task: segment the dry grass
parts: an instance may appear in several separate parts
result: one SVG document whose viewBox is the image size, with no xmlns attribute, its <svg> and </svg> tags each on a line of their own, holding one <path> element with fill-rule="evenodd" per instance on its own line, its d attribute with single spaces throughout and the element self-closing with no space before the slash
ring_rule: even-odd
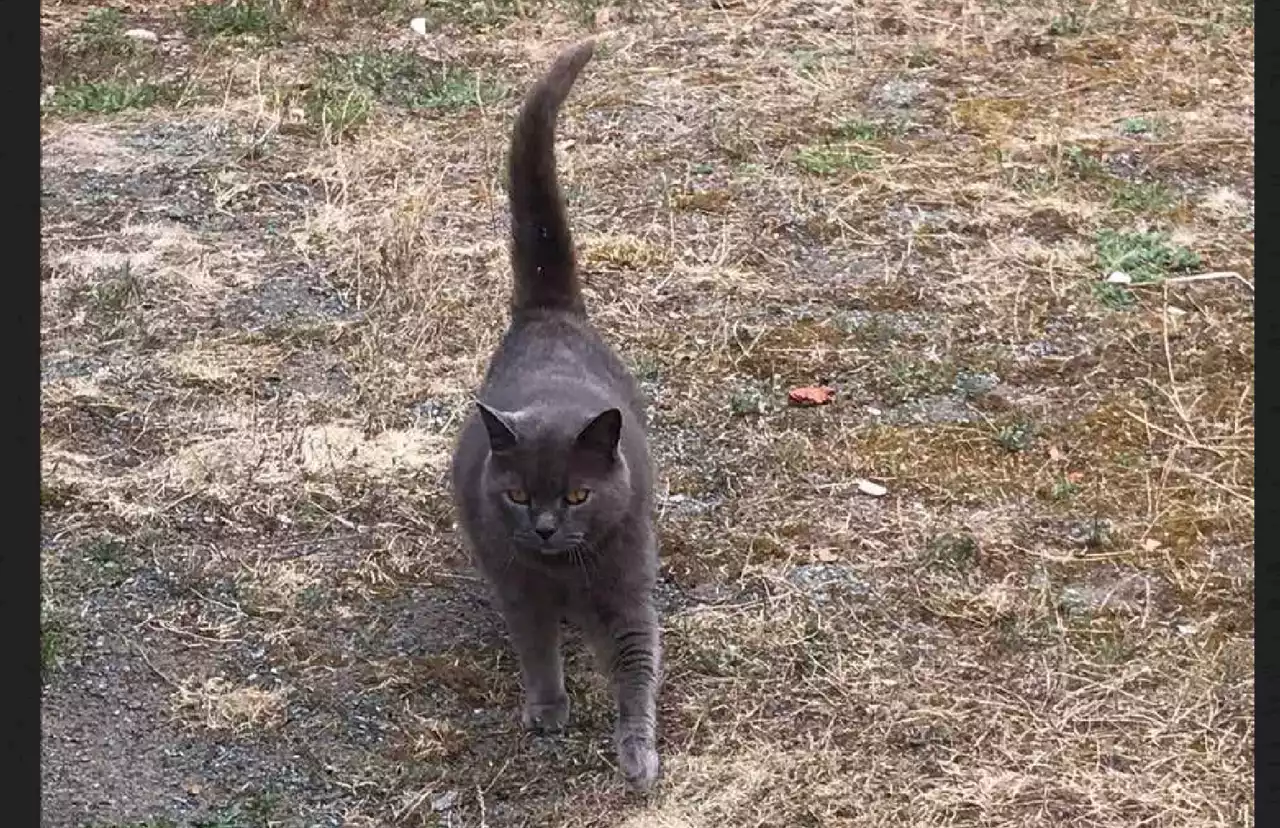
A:
<svg viewBox="0 0 1280 828">
<path fill-rule="evenodd" d="M 174 694 L 173 705 L 177 714 L 197 726 L 203 726 L 211 730 L 228 730 L 242 733 L 267 730 L 280 726 L 284 722 L 287 692 L 284 688 L 269 690 L 256 687 L 236 687 L 223 677 L 214 677 L 201 682 L 189 681 L 182 684 Z"/>
<path fill-rule="evenodd" d="M 232 16 L 239 31 L 210 38 L 177 3 L 121 8 L 122 21 L 160 36 L 125 49 L 102 26 L 85 35 L 86 3 L 42 7 L 51 107 L 44 120 L 43 390 L 46 823 L 51 826 L 169 820 L 204 825 L 715 825 L 1236 826 L 1253 824 L 1253 27 L 1246 4 L 1148 0 L 1125 5 L 927 2 L 521 3 L 428 2 L 429 35 L 410 33 L 407 5 L 340 3 L 277 4 L 284 17 Z M 669 663 L 661 710 L 665 780 L 649 800 L 629 798 L 610 764 L 608 692 L 575 643 L 570 656 L 576 727 L 555 741 L 519 733 L 515 667 L 453 531 L 445 471 L 451 439 L 503 324 L 508 281 L 502 159 L 517 91 L 567 42 L 594 30 L 604 45 L 565 110 L 559 153 L 593 316 L 651 393 L 653 442 L 662 470 L 663 601 Z M 1132 286 L 1105 285 L 1095 243 L 1109 229 L 1154 261 L 1178 261 L 1182 247 L 1199 263 Z M 103 115 L 138 78 L 167 90 L 154 104 Z M 837 388 L 833 405 L 788 408 L 787 388 L 818 383 Z M 858 493 L 859 477 L 885 484 L 883 499 Z"/>
</svg>

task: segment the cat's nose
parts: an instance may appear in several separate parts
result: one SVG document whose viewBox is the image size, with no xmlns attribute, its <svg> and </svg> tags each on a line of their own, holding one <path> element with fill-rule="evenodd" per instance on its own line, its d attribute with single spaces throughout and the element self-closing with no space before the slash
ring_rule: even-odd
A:
<svg viewBox="0 0 1280 828">
<path fill-rule="evenodd" d="M 548 540 L 556 531 L 555 527 L 540 527 L 535 529 L 536 534 L 544 540 Z"/>
</svg>

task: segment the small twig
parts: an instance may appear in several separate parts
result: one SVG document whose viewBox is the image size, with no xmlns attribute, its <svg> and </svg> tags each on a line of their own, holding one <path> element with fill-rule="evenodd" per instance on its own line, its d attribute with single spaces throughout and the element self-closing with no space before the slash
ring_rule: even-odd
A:
<svg viewBox="0 0 1280 828">
<path fill-rule="evenodd" d="M 421 790 L 419 794 L 406 805 L 394 812 L 394 820 L 398 822 L 416 811 L 433 791 L 433 787 L 426 787 Z"/>
<path fill-rule="evenodd" d="M 1164 278 L 1156 281 L 1127 283 L 1126 287 L 1133 288 L 1143 288 L 1164 287 L 1172 283 L 1187 283 L 1225 279 L 1237 279 L 1251 291 L 1254 291 L 1254 284 L 1237 272 L 1231 271 L 1220 271 L 1198 274 L 1194 274 Z"/>
<path fill-rule="evenodd" d="M 488 783 L 482 790 L 478 788 L 478 793 L 482 794 L 488 791 L 495 785 L 512 761 L 513 757 L 509 755 L 503 763 L 498 769 Z"/>
<path fill-rule="evenodd" d="M 94 234 L 85 236 L 52 236 L 47 240 L 51 245 L 74 244 L 100 241 L 113 238 L 113 234 Z"/>
<path fill-rule="evenodd" d="M 1006 100 L 1023 100 L 1034 98 L 1042 100 L 1072 95 L 1076 93 L 1102 87 L 1113 85 L 1116 81 L 1111 78 L 1091 81 L 1049 93 L 1037 92 L 1032 92 L 1015 95 L 1006 96 Z"/>
<path fill-rule="evenodd" d="M 1163 295 L 1164 309 L 1161 314 L 1162 332 L 1162 341 L 1169 382 L 1169 396 L 1175 410 L 1182 420 L 1188 434 L 1195 442 L 1199 442 L 1189 417 L 1178 395 L 1169 337 L 1168 289 L 1166 284 Z"/>
<path fill-rule="evenodd" d="M 1186 447 L 1211 453 L 1221 457 L 1225 456 L 1224 452 L 1219 449 L 1202 444 L 1195 438 L 1166 429 L 1153 423 L 1146 418 L 1127 409 L 1123 409 L 1126 415 L 1148 428 L 1176 440 Z"/>
<path fill-rule="evenodd" d="M 1175 147 L 1187 145 L 1197 145 L 1216 144 L 1237 145 L 1252 144 L 1254 139 L 1244 138 L 1235 138 L 1223 136 L 1219 137 L 1209 136 L 1210 137 L 1184 139 L 1168 141 L 1149 141 L 1143 142 L 1149 146 L 1168 146 Z"/>
<path fill-rule="evenodd" d="M 135 641 L 130 638 L 129 642 L 144 662 L 156 675 L 176 689 L 182 690 L 182 685 L 157 667 L 151 660 L 143 648 Z"/>
<path fill-rule="evenodd" d="M 1236 279 L 1244 285 L 1252 292 L 1255 286 L 1247 279 L 1237 272 L 1231 271 L 1219 271 L 1182 276 L 1171 277 L 1164 280 L 1164 284 L 1173 283 L 1184 283 L 1224 279 Z"/>
<path fill-rule="evenodd" d="M 1211 478 L 1205 475 L 1186 469 L 1174 466 L 1170 468 L 1174 472 L 1188 476 L 1207 484 L 1239 499 L 1246 503 L 1252 508 L 1255 504 L 1254 498 L 1246 493 Z"/>
</svg>

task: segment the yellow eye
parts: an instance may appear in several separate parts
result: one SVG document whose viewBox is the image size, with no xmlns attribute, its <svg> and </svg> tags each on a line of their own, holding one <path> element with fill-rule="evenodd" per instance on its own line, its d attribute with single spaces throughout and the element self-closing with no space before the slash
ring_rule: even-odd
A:
<svg viewBox="0 0 1280 828">
<path fill-rule="evenodd" d="M 586 501 L 590 493 L 589 489 L 576 489 L 569 492 L 565 498 L 566 502 L 570 505 L 578 505 Z"/>
<path fill-rule="evenodd" d="M 511 489 L 506 492 L 509 499 L 516 504 L 525 505 L 529 503 L 529 496 L 527 492 L 522 489 Z"/>
</svg>

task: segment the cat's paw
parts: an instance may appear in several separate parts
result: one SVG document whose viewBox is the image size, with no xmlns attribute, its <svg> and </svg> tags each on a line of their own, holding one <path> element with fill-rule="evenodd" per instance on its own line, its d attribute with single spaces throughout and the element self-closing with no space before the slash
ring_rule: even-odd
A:
<svg viewBox="0 0 1280 828">
<path fill-rule="evenodd" d="M 653 739 L 642 735 L 630 734 L 617 737 L 615 745 L 619 767 L 629 786 L 634 790 L 642 793 L 651 790 L 658 778 L 660 767 L 659 757 Z"/>
<path fill-rule="evenodd" d="M 522 709 L 522 721 L 525 728 L 541 734 L 551 734 L 558 733 L 563 730 L 568 721 L 569 715 L 569 702 L 567 697 L 562 697 L 552 702 L 546 703 L 537 703 L 526 701 Z"/>
</svg>

